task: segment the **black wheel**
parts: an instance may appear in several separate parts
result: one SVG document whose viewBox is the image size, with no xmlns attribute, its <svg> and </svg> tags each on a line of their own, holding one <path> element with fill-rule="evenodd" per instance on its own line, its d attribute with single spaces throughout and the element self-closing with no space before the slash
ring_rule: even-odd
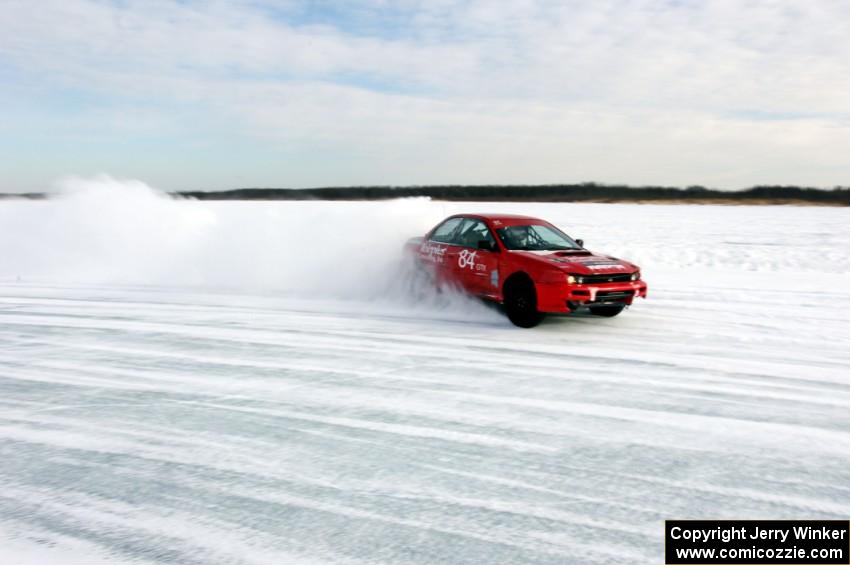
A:
<svg viewBox="0 0 850 565">
<path fill-rule="evenodd" d="M 539 324 L 544 315 L 537 310 L 537 300 L 536 293 L 532 281 L 521 279 L 507 283 L 505 288 L 504 305 L 506 313 L 509 319 L 514 325 L 524 328 L 530 328 Z"/>
<path fill-rule="evenodd" d="M 590 312 L 595 315 L 605 317 L 612 317 L 616 316 L 622 312 L 625 308 L 625 304 L 614 304 L 616 305 L 593 306 L 589 307 Z"/>
</svg>

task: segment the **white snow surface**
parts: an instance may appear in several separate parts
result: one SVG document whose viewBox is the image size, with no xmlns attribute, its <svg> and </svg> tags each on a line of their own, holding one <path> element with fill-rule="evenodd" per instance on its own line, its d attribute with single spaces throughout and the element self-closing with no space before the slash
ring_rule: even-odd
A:
<svg viewBox="0 0 850 565">
<path fill-rule="evenodd" d="M 73 563 L 660 563 L 664 518 L 838 518 L 850 517 L 850 213 L 840 208 L 594 204 L 438 203 L 420 199 L 377 203 L 175 201 L 154 193 L 142 184 L 79 180 L 62 198 L 42 202 L 0 201 L 0 564 Z M 406 293 L 406 272 L 398 264 L 401 245 L 449 214 L 461 211 L 524 213 L 549 219 L 592 248 L 641 264 L 651 293 L 617 318 L 552 317 L 533 330 L 514 329 L 499 312 L 465 297 Z"/>
</svg>

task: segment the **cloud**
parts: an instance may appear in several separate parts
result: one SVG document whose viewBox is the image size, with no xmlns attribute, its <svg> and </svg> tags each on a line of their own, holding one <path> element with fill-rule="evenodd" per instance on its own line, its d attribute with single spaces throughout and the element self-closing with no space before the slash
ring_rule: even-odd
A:
<svg viewBox="0 0 850 565">
<path fill-rule="evenodd" d="M 82 166 L 114 165 L 98 147 L 116 137 L 161 135 L 202 139 L 278 148 L 286 166 L 272 163 L 247 175 L 251 184 L 280 185 L 373 182 L 543 182 L 595 180 L 638 183 L 705 184 L 734 187 L 763 182 L 845 184 L 850 168 L 837 148 L 850 138 L 850 45 L 843 41 L 850 5 L 830 0 L 802 4 L 785 0 L 744 3 L 727 0 L 700 2 L 662 0 L 578 2 L 449 0 L 435 2 L 280 2 L 44 0 L 35 11 L 29 2 L 5 0 L 0 11 L 0 69 L 12 77 L 7 94 L 23 117 L 2 116 L 12 135 L 27 121 L 93 141 Z M 168 157 L 150 158 L 151 178 L 169 184 Z M 61 100 L 82 95 L 84 102 L 63 111 Z M 302 159 L 311 151 L 327 165 L 318 168 Z M 7 174 L 38 178 L 22 165 Z M 199 169 L 196 183 L 209 185 L 210 175 Z M 63 147 L 47 141 L 45 159 Z"/>
</svg>

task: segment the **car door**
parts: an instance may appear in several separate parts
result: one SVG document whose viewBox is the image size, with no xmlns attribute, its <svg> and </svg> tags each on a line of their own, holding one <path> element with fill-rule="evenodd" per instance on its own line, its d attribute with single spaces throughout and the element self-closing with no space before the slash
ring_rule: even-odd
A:
<svg viewBox="0 0 850 565">
<path fill-rule="evenodd" d="M 454 264 L 457 256 L 457 250 L 451 243 L 456 232 L 463 222 L 463 217 L 452 217 L 439 224 L 420 245 L 419 257 L 423 265 L 427 265 L 431 270 L 437 283 L 442 284 L 448 283 L 456 285 Z"/>
<path fill-rule="evenodd" d="M 498 295 L 499 275 L 498 271 L 499 259 L 499 254 L 495 239 L 491 231 L 483 220 L 472 218 L 465 218 L 463 222 L 455 232 L 452 239 L 453 247 L 457 249 L 456 258 L 451 263 L 456 272 L 455 277 L 465 289 L 474 294 L 486 296 L 494 296 Z"/>
</svg>

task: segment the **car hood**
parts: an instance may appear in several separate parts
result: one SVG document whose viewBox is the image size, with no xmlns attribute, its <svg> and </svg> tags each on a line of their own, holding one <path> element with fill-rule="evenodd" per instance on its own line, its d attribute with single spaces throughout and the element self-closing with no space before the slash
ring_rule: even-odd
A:
<svg viewBox="0 0 850 565">
<path fill-rule="evenodd" d="M 545 263 L 558 268 L 568 273 L 584 275 L 599 274 L 614 274 L 631 273 L 639 269 L 636 265 L 617 258 L 587 251 L 578 252 L 558 251 L 512 251 L 512 252 L 532 261 Z"/>
</svg>

